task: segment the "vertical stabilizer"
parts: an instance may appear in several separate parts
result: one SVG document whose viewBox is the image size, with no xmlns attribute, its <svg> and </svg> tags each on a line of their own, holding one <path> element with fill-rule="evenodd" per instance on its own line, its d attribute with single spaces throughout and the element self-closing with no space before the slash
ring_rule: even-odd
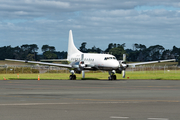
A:
<svg viewBox="0 0 180 120">
<path fill-rule="evenodd" d="M 75 47 L 73 39 L 72 30 L 69 31 L 69 36 L 68 49 L 68 59 L 69 61 L 69 57 L 74 54 L 78 53 L 82 53 Z"/>
</svg>

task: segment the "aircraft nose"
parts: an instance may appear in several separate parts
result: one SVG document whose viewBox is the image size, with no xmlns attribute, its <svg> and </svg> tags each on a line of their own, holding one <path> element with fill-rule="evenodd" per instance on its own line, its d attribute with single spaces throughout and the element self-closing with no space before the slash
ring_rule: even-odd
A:
<svg viewBox="0 0 180 120">
<path fill-rule="evenodd" d="M 119 62 L 117 61 L 113 61 L 112 64 L 113 69 L 114 68 L 118 68 L 119 66 Z"/>
</svg>

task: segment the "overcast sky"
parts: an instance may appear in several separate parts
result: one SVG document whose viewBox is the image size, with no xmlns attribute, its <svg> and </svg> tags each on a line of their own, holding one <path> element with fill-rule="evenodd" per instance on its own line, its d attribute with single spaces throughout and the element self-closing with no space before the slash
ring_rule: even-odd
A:
<svg viewBox="0 0 180 120">
<path fill-rule="evenodd" d="M 121 44 L 126 43 L 126 49 L 128 48 L 132 49 L 132 44 L 137 43 L 146 45 L 147 47 L 158 44 L 163 46 L 167 49 L 172 49 L 173 46 L 180 47 L 180 0 L 0 0 L 0 47 L 5 46 L 11 45 L 12 47 L 19 46 L 23 44 L 37 44 L 41 50 L 42 45 L 48 44 L 55 47 L 57 51 L 67 51 L 68 39 L 69 30 L 72 29 L 75 45 L 79 48 L 82 42 L 87 42 L 87 48 L 90 48 L 94 46 L 98 47 L 104 50 L 107 48 L 109 43 L 116 43 Z"/>
</svg>

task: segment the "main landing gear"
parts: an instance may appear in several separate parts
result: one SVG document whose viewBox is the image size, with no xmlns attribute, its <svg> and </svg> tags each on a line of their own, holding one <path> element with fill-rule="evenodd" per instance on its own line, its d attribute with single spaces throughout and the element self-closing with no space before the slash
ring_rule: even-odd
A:
<svg viewBox="0 0 180 120">
<path fill-rule="evenodd" d="M 109 71 L 109 75 L 108 80 L 116 80 L 116 77 L 114 69 L 113 71 Z"/>
<path fill-rule="evenodd" d="M 71 75 L 69 77 L 70 80 L 76 80 L 76 76 L 74 70 L 70 70 Z"/>
</svg>

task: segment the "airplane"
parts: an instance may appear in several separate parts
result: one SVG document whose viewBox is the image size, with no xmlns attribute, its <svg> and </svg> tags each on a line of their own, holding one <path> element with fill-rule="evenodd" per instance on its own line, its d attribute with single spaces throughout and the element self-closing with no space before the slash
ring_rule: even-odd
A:
<svg viewBox="0 0 180 120">
<path fill-rule="evenodd" d="M 162 62 L 175 61 L 175 59 L 165 60 L 154 61 L 137 63 L 126 64 L 126 56 L 127 55 L 123 54 L 123 60 L 117 60 L 116 57 L 110 54 L 106 54 L 90 53 L 83 53 L 77 49 L 74 43 L 73 37 L 72 30 L 69 31 L 68 51 L 67 59 L 49 60 L 50 61 L 67 61 L 71 63 L 69 64 L 61 64 L 44 62 L 32 61 L 24 60 L 6 59 L 4 60 L 19 62 L 23 62 L 28 63 L 45 65 L 61 67 L 68 68 L 71 74 L 69 77 L 70 80 L 76 80 L 76 76 L 75 73 L 80 74 L 82 73 L 82 78 L 85 78 L 85 70 L 95 70 L 93 71 L 99 70 L 108 71 L 109 75 L 108 80 L 117 80 L 116 73 L 122 74 L 122 77 L 125 78 L 125 71 L 127 67 L 132 66 L 147 64 L 156 63 Z"/>
</svg>

